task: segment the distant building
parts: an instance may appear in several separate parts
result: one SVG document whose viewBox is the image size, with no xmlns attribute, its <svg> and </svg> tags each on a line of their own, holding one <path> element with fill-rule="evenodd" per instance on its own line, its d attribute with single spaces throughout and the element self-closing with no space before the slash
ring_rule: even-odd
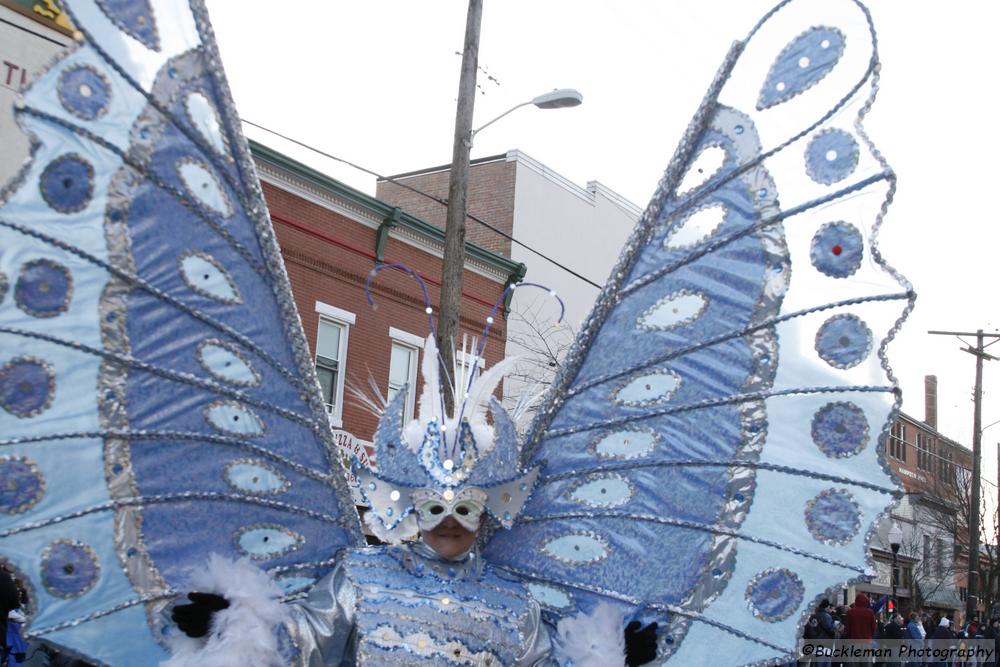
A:
<svg viewBox="0 0 1000 667">
<path fill-rule="evenodd" d="M 873 541 L 872 553 L 876 566 L 876 577 L 871 583 L 858 585 L 856 589 L 879 596 L 891 593 L 891 547 L 888 535 L 893 521 L 900 528 L 901 536 L 896 577 L 898 603 L 901 609 L 919 608 L 943 612 L 964 610 L 968 567 L 967 541 L 968 491 L 972 465 L 972 451 L 937 431 L 937 383 L 935 375 L 925 377 L 925 419 L 921 421 L 906 414 L 900 414 L 891 427 L 885 450 L 886 461 L 902 483 L 905 494 L 889 519 L 883 520 Z"/>
<path fill-rule="evenodd" d="M 567 348 L 603 286 L 642 210 L 637 206 L 594 180 L 582 188 L 524 153 L 515 150 L 471 161 L 467 212 L 499 230 L 500 234 L 471 219 L 467 219 L 467 240 L 527 266 L 529 282 L 541 284 L 556 292 L 566 305 L 565 327 L 553 327 L 559 313 L 558 305 L 543 291 L 528 289 L 516 291 L 510 304 L 506 356 L 527 357 L 525 364 L 505 383 L 505 395 L 516 397 L 538 380 L 545 380 L 553 374 L 556 359 Z M 388 177 L 377 182 L 377 198 L 398 206 L 441 228 L 445 225 L 446 207 L 434 199 L 447 200 L 450 165 L 445 165 Z M 576 277 L 547 259 L 553 260 L 586 278 Z M 407 188 L 414 188 L 432 196 L 428 197 Z"/>
</svg>

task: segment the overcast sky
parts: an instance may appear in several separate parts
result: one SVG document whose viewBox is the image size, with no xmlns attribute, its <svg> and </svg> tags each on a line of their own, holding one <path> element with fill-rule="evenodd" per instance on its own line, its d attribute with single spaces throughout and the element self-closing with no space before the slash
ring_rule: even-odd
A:
<svg viewBox="0 0 1000 667">
<path fill-rule="evenodd" d="M 923 419 L 923 375 L 939 376 L 940 432 L 971 445 L 974 359 L 955 338 L 926 335 L 928 329 L 999 331 L 1000 308 L 994 295 L 1000 238 L 993 198 L 998 189 L 997 170 L 990 159 L 1000 153 L 997 128 L 995 31 L 1000 22 L 1000 3 L 982 1 L 870 0 L 883 62 L 881 93 L 865 127 L 899 176 L 898 191 L 881 236 L 883 255 L 915 284 L 919 296 L 916 309 L 888 353 L 904 390 L 904 411 Z M 760 0 L 485 0 L 480 55 L 482 93 L 476 100 L 476 127 L 517 103 L 554 88 L 575 87 L 584 94 L 584 105 L 566 110 L 521 109 L 477 136 L 472 158 L 520 149 L 581 186 L 593 179 L 644 207 L 730 43 L 743 36 L 774 3 Z M 242 116 L 384 175 L 449 163 L 466 7 L 465 0 L 377 0 L 301 3 L 207 0 L 238 109 Z M 375 179 L 294 148 L 248 126 L 246 134 L 372 194 Z M 985 363 L 983 426 L 1000 419 L 1000 362 Z M 1000 424 L 984 432 L 984 475 L 995 481 Z"/>
</svg>

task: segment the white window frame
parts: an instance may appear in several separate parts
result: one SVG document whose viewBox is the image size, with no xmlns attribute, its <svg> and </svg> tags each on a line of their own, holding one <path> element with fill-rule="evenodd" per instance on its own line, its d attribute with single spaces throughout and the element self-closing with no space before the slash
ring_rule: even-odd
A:
<svg viewBox="0 0 1000 667">
<path fill-rule="evenodd" d="M 905 463 L 907 459 L 906 445 L 906 425 L 901 421 L 897 420 L 892 423 L 890 434 L 890 456 Z"/>
<path fill-rule="evenodd" d="M 421 337 L 390 326 L 389 335 L 391 340 L 390 357 L 390 372 L 391 370 L 391 349 L 397 346 L 408 349 L 413 352 L 407 377 L 407 399 L 404 407 L 403 422 L 405 424 L 414 418 L 417 371 L 420 361 L 420 356 L 424 346 L 425 340 Z M 389 387 L 387 382 L 387 397 Z"/>
<path fill-rule="evenodd" d="M 317 343 L 316 347 L 318 352 L 319 331 L 324 323 L 341 328 L 340 344 L 338 352 L 338 365 L 333 409 L 329 411 L 329 420 L 332 428 L 343 428 L 344 386 L 346 373 L 349 336 L 351 327 L 356 321 L 356 314 L 319 301 L 315 301 L 315 312 L 320 315 L 317 325 Z M 316 354 L 314 354 L 314 367 L 316 364 Z"/>
<path fill-rule="evenodd" d="M 485 370 L 485 361 L 484 357 L 478 357 L 472 353 L 464 353 L 460 351 L 456 351 L 455 356 L 456 361 L 468 369 L 472 369 L 474 363 L 476 364 L 475 377 L 477 379 L 482 375 Z M 461 387 L 459 393 L 461 399 L 461 394 L 464 394 L 466 387 Z M 465 377 L 464 379 L 467 386 L 469 378 Z"/>
</svg>

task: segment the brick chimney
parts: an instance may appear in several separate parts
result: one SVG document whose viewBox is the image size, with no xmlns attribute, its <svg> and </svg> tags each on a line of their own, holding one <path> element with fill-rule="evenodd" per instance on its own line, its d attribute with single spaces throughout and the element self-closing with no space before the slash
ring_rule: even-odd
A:
<svg viewBox="0 0 1000 667">
<path fill-rule="evenodd" d="M 934 375 L 926 375 L 924 379 L 925 393 L 925 413 L 924 422 L 933 429 L 937 430 L 937 377 Z"/>
</svg>

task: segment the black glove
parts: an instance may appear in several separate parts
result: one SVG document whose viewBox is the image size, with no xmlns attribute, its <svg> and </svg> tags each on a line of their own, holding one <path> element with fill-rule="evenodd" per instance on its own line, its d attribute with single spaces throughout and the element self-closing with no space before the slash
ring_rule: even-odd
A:
<svg viewBox="0 0 1000 667">
<path fill-rule="evenodd" d="M 192 604 L 178 605 L 173 608 L 171 616 L 177 627 L 188 636 L 194 638 L 199 638 L 208 634 L 212 616 L 216 612 L 227 608 L 231 605 L 224 597 L 209 593 L 193 592 L 186 595 Z"/>
<path fill-rule="evenodd" d="M 634 620 L 625 627 L 624 636 L 626 651 L 626 664 L 630 667 L 637 667 L 652 661 L 656 657 L 658 624 L 654 621 L 643 628 L 639 620 Z"/>
</svg>

